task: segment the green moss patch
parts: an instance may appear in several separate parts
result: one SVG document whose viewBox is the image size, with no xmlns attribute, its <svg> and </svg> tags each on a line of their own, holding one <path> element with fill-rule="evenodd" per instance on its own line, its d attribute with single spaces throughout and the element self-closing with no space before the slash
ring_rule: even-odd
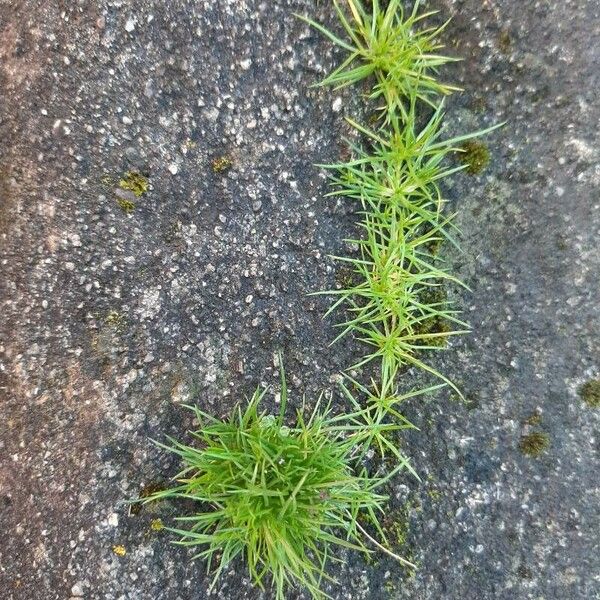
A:
<svg viewBox="0 0 600 600">
<path fill-rule="evenodd" d="M 122 210 L 127 214 L 131 214 L 135 210 L 136 206 L 135 203 L 129 200 L 122 198 L 117 198 L 117 203 L 121 209 Z"/>
<path fill-rule="evenodd" d="M 593 408 L 600 408 L 600 379 L 595 379 L 587 382 L 579 388 L 579 393 L 584 402 L 589 406 Z"/>
<path fill-rule="evenodd" d="M 469 140 L 460 147 L 462 151 L 459 155 L 459 160 L 466 165 L 465 171 L 471 175 L 477 175 L 483 171 L 488 165 L 490 161 L 490 153 L 488 148 L 484 143 L 474 140 Z"/>
<path fill-rule="evenodd" d="M 226 171 L 232 167 L 233 162 L 230 156 L 224 155 L 213 159 L 211 166 L 214 173 L 221 173 Z"/>
<path fill-rule="evenodd" d="M 128 171 L 119 182 L 119 187 L 124 190 L 128 190 L 134 193 L 136 197 L 140 197 L 148 191 L 149 184 L 148 183 L 148 179 L 136 171 Z"/>
<path fill-rule="evenodd" d="M 522 436 L 519 445 L 520 451 L 525 455 L 535 457 L 540 455 L 547 450 L 550 444 L 549 436 L 547 434 L 540 432 L 535 432 Z"/>
</svg>

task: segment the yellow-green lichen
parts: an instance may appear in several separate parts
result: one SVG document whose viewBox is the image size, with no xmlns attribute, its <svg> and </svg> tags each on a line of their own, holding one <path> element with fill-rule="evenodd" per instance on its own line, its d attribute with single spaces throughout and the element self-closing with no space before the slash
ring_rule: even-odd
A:
<svg viewBox="0 0 600 600">
<path fill-rule="evenodd" d="M 231 157 L 224 155 L 213 159 L 212 164 L 212 168 L 213 172 L 217 173 L 221 173 L 229 169 L 233 164 Z"/>
<path fill-rule="evenodd" d="M 580 396 L 587 405 L 593 408 L 600 408 L 600 378 L 595 380 L 591 380 L 582 385 L 579 391 Z"/>
<path fill-rule="evenodd" d="M 136 197 L 141 197 L 148 189 L 148 179 L 136 171 L 128 171 L 119 182 L 119 187 L 124 190 L 128 190 L 134 193 Z"/>
<path fill-rule="evenodd" d="M 476 175 L 482 172 L 489 163 L 490 161 L 490 153 L 488 147 L 481 142 L 474 140 L 469 140 L 461 146 L 461 151 L 459 154 L 459 160 L 466 165 L 465 171 L 472 175 Z"/>
<path fill-rule="evenodd" d="M 112 549 L 113 553 L 120 557 L 121 557 L 125 556 L 127 552 L 125 547 L 122 545 L 113 545 Z"/>
<path fill-rule="evenodd" d="M 522 436 L 519 444 L 519 448 L 522 453 L 529 456 L 536 457 L 542 454 L 550 446 L 549 437 L 547 434 L 540 432 L 535 432 Z"/>
</svg>

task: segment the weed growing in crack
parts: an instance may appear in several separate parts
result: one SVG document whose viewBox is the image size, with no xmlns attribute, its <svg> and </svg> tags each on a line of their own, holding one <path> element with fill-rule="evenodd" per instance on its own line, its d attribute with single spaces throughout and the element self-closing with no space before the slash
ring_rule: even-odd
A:
<svg viewBox="0 0 600 600">
<path fill-rule="evenodd" d="M 369 77 L 374 82 L 369 97 L 383 102 L 375 128 L 368 128 L 351 119 L 346 120 L 363 136 L 362 144 L 349 143 L 353 156 L 349 161 L 321 166 L 331 171 L 332 196 L 343 196 L 358 203 L 362 236 L 348 241 L 358 245 L 359 257 L 333 257 L 354 268 L 357 282 L 342 289 L 320 292 L 337 297 L 327 314 L 341 307 L 347 308 L 348 319 L 336 326 L 341 329 L 336 341 L 350 332 L 367 347 L 365 353 L 352 369 L 378 360 L 381 370 L 381 380 L 368 395 L 379 394 L 382 400 L 397 394 L 397 378 L 403 367 L 414 366 L 434 375 L 462 395 L 453 383 L 426 361 L 425 354 L 445 348 L 448 338 L 467 332 L 468 328 L 450 302 L 427 301 L 444 282 L 467 287 L 447 270 L 439 256 L 433 257 L 431 249 L 446 241 L 458 247 L 453 214 L 446 214 L 440 181 L 469 166 L 447 166 L 445 159 L 458 152 L 464 152 L 464 145 L 497 127 L 449 138 L 444 136 L 444 104 L 438 98 L 458 89 L 438 82 L 436 76 L 440 66 L 454 59 L 437 53 L 442 47 L 437 40 L 444 27 L 418 29 L 424 19 L 434 13 L 419 14 L 419 1 L 415 1 L 412 12 L 406 18 L 398 0 L 390 0 L 385 9 L 378 0 L 373 0 L 369 8 L 359 0 L 348 0 L 345 10 L 334 0 L 335 9 L 348 39 L 344 40 L 310 19 L 303 19 L 349 53 L 345 61 L 322 81 L 321 85 L 345 86 Z"/>
<path fill-rule="evenodd" d="M 175 477 L 179 485 L 144 498 L 144 502 L 165 499 L 188 499 L 197 502 L 195 514 L 179 517 L 180 527 L 166 528 L 182 538 L 176 543 L 200 550 L 193 558 L 204 558 L 215 572 L 213 584 L 232 561 L 239 557 L 245 558 L 252 581 L 261 588 L 273 586 L 277 600 L 283 600 L 288 588 L 298 586 L 308 589 L 314 599 L 327 597 L 321 590 L 322 580 L 331 580 L 326 571 L 328 560 L 334 560 L 333 551 L 337 546 L 371 553 L 366 541 L 410 566 L 409 562 L 393 554 L 371 536 L 357 519 L 363 514 L 384 545 L 388 543 L 378 521 L 386 499 L 378 490 L 402 465 L 384 478 L 372 478 L 363 470 L 356 474 L 356 452 L 364 442 L 363 411 L 335 417 L 328 407 L 320 408 L 320 402 L 308 416 L 300 409 L 292 426 L 286 426 L 284 418 L 288 396 L 283 369 L 280 412 L 275 416 L 259 412 L 259 406 L 267 390 L 258 389 L 244 410 L 237 408 L 228 420 L 222 421 L 190 406 L 200 425 L 192 433 L 194 445 L 186 445 L 169 437 L 169 445 L 159 445 L 181 457 L 184 469 Z"/>
</svg>

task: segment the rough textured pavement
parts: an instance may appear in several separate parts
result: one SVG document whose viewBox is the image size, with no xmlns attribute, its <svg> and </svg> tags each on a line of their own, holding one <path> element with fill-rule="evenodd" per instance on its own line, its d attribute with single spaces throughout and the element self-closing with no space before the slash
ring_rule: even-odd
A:
<svg viewBox="0 0 600 600">
<path fill-rule="evenodd" d="M 168 541 L 153 519 L 168 519 L 173 506 L 132 510 L 125 502 L 166 481 L 178 465 L 148 442 L 167 433 L 180 436 L 191 423 L 179 403 L 194 397 L 206 409 L 221 415 L 259 383 L 276 383 L 273 353 L 282 348 L 296 400 L 334 387 L 335 374 L 357 355 L 351 340 L 329 350 L 333 322 L 320 319 L 329 301 L 305 293 L 334 286 L 340 274 L 326 255 L 348 251 L 341 239 L 353 233 L 352 205 L 324 199 L 325 177 L 311 164 L 336 159 L 343 151 L 343 114 L 360 116 L 365 104 L 355 93 L 309 89 L 341 56 L 291 14 L 300 11 L 333 25 L 331 3 L 307 0 L 135 1 L 0 0 L 0 238 L 1 242 L 0 597 L 8 599 L 199 599 L 208 597 L 204 567 Z M 398 478 L 386 522 L 396 550 L 419 564 L 412 574 L 379 555 L 370 564 L 352 554 L 332 570 L 342 583 L 327 588 L 334 598 L 588 600 L 600 597 L 598 434 L 600 412 L 583 403 L 577 391 L 584 382 L 600 376 L 600 133 L 600 7 L 597 0 L 437 0 L 427 4 L 455 18 L 445 36 L 451 51 L 467 59 L 445 73 L 466 89 L 448 103 L 448 125 L 454 133 L 506 120 L 508 125 L 488 138 L 493 162 L 478 177 L 456 176 L 448 190 L 463 230 L 464 254 L 445 254 L 473 291 L 449 290 L 466 312 L 474 333 L 456 342 L 437 364 L 461 385 L 469 401 L 464 405 L 443 394 L 406 408 L 421 430 L 403 440 L 424 482 Z M 237 565 L 210 596 L 230 599 L 261 597 Z M 550 445 L 538 457 L 524 453 L 531 432 Z M 419 383 L 412 372 L 406 379 L 407 388 Z"/>
</svg>

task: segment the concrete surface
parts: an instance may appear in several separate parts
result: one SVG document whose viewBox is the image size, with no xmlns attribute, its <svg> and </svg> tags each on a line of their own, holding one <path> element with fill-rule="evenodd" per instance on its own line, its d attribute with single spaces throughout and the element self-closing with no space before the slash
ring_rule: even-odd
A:
<svg viewBox="0 0 600 600">
<path fill-rule="evenodd" d="M 333 25 L 331 3 L 307 0 L 83 1 L 4 0 L 0 2 L 0 231 L 1 257 L 0 597 L 14 600 L 91 599 L 191 600 L 208 597 L 205 569 L 150 525 L 174 510 L 147 507 L 132 515 L 126 501 L 175 474 L 176 463 L 149 443 L 167 433 L 181 437 L 191 422 L 179 403 L 193 398 L 214 414 L 223 414 L 260 382 L 277 384 L 273 353 L 282 349 L 295 398 L 334 388 L 335 374 L 359 355 L 351 339 L 329 350 L 333 322 L 320 319 L 329 301 L 306 293 L 334 286 L 339 273 L 327 255 L 347 252 L 342 239 L 353 233 L 352 205 L 325 199 L 326 177 L 311 164 L 335 159 L 343 152 L 344 114 L 359 116 L 366 106 L 354 89 L 339 93 L 309 88 L 341 58 L 329 43 L 291 15 L 300 11 Z M 445 35 L 451 52 L 466 58 L 445 73 L 466 89 L 448 102 L 448 127 L 456 132 L 507 120 L 507 127 L 488 138 L 492 163 L 479 177 L 457 176 L 447 188 L 462 227 L 464 254 L 445 254 L 474 291 L 450 290 L 472 324 L 474 333 L 453 343 L 436 365 L 461 385 L 469 401 L 462 405 L 444 394 L 407 406 L 408 415 L 422 428 L 402 441 L 424 482 L 401 477 L 393 483 L 387 523 L 397 551 L 419 563 L 418 571 L 409 574 L 382 555 L 369 564 L 352 554 L 331 569 L 341 583 L 327 588 L 333 598 L 448 600 L 477 599 L 587 600 L 600 597 L 598 429 L 600 413 L 582 402 L 577 391 L 585 381 L 600 376 L 600 137 L 600 7 L 597 1 L 441 0 L 426 4 L 455 19 Z M 253 589 L 239 564 L 224 578 L 211 597 L 232 599 L 270 597 Z M 539 456 L 524 455 L 519 444 L 532 431 L 545 434 L 550 446 Z M 146 176 L 149 189 L 138 198 L 119 184 L 133 170 Z M 218 160 L 225 156 L 232 164 L 220 172 Z M 406 387 L 418 384 L 418 376 L 408 373 Z"/>
</svg>

